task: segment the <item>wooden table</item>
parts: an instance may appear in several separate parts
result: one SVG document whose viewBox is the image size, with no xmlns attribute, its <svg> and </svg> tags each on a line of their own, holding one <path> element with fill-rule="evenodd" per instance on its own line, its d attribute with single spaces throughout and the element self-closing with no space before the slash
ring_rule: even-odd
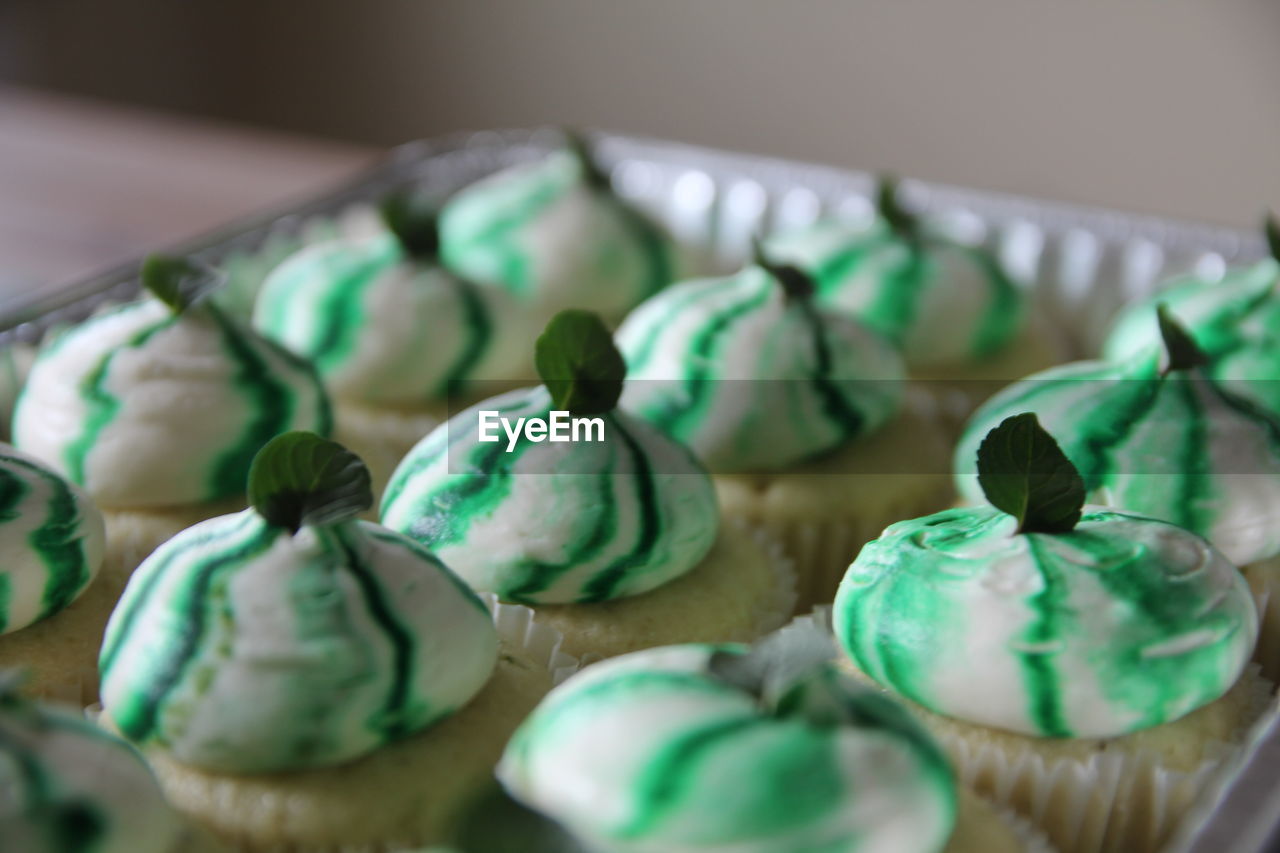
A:
<svg viewBox="0 0 1280 853">
<path fill-rule="evenodd" d="M 304 138 L 0 86 L 0 300 L 16 297 L 31 289 L 69 281 L 193 235 L 240 216 L 323 189 L 371 162 L 378 153 L 371 148 Z"/>
</svg>

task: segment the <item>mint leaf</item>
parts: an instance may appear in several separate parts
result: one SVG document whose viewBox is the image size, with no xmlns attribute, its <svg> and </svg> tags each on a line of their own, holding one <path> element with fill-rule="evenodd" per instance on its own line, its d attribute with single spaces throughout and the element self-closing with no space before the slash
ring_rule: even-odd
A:
<svg viewBox="0 0 1280 853">
<path fill-rule="evenodd" d="M 1264 233 L 1269 250 L 1273 258 L 1280 261 L 1280 220 L 1277 219 L 1274 213 L 1268 213 L 1264 220 Z"/>
<path fill-rule="evenodd" d="M 1085 498 L 1085 487 L 1082 477 L 1055 440 L 1040 424 L 1035 414 L 1027 412 L 1009 417 L 987 434 L 976 452 L 979 483 L 988 501 L 997 508 L 1018 519 L 1018 533 L 1062 533 L 1071 531 L 1080 519 Z"/>
<path fill-rule="evenodd" d="M 254 458 L 248 475 L 248 500 L 256 511 L 270 523 L 296 532 L 301 526 L 331 524 L 350 519 L 372 506 L 373 498 L 369 471 L 358 457 L 341 445 L 310 432 L 294 431 L 277 436 L 265 445 Z"/>
<path fill-rule="evenodd" d="M 418 260 L 434 261 L 439 255 L 438 210 L 414 193 L 405 191 L 389 195 L 379 204 L 379 212 L 383 222 L 396 238 L 407 255 Z"/>
<path fill-rule="evenodd" d="M 875 197 L 876 208 L 879 214 L 899 236 L 912 240 L 918 239 L 919 225 L 917 217 L 903 208 L 898 201 L 898 189 L 899 183 L 895 175 L 883 174 L 877 178 Z"/>
<path fill-rule="evenodd" d="M 569 309 L 554 316 L 537 340 L 535 348 L 535 367 L 552 397 L 554 407 L 582 416 L 602 414 L 613 410 L 621 393 L 626 371 L 625 363 L 614 343 L 610 331 L 598 315 L 584 310 Z"/>
<path fill-rule="evenodd" d="M 760 240 L 756 237 L 752 244 L 753 257 L 752 262 L 763 269 L 772 276 L 784 292 L 788 300 L 808 300 L 816 290 L 816 285 L 812 277 L 805 271 L 794 265 L 778 263 L 768 257 Z"/>
<path fill-rule="evenodd" d="M 175 314 L 180 313 L 209 291 L 221 285 L 226 277 L 216 269 L 189 259 L 161 254 L 150 254 L 143 260 L 140 270 L 140 280 L 143 287 L 172 310 Z"/>
<path fill-rule="evenodd" d="M 1184 370 L 1207 365 L 1209 361 L 1208 357 L 1185 329 L 1172 315 L 1164 304 L 1160 303 L 1156 307 L 1158 323 L 1166 354 L 1166 363 L 1161 375 L 1166 375 L 1174 371 Z"/>
<path fill-rule="evenodd" d="M 607 192 L 612 192 L 612 183 L 609 176 L 600 166 L 595 157 L 592 145 L 582 132 L 569 128 L 563 128 L 562 132 L 565 138 L 567 148 L 580 165 L 584 181 L 594 189 Z"/>
</svg>

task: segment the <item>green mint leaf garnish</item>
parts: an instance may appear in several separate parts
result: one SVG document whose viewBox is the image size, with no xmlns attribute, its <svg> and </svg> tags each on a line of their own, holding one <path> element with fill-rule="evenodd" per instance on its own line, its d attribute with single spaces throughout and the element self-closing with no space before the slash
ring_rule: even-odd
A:
<svg viewBox="0 0 1280 853">
<path fill-rule="evenodd" d="M 600 166 L 595 157 L 592 145 L 586 137 L 579 131 L 567 128 L 562 131 L 565 138 L 567 148 L 577 161 L 581 167 L 584 180 L 593 189 L 612 192 L 612 184 L 609 176 Z"/>
<path fill-rule="evenodd" d="M 310 432 L 295 431 L 276 436 L 258 452 L 251 465 L 248 478 L 248 497 L 250 505 L 268 522 L 295 532 L 302 526 L 332 524 L 353 518 L 373 505 L 370 474 L 360 458 L 341 445 Z"/>
<path fill-rule="evenodd" d="M 1162 371 L 1163 376 L 1175 371 L 1185 370 L 1207 365 L 1209 361 L 1208 356 L 1203 352 L 1183 326 L 1173 317 L 1164 304 L 1160 303 L 1156 307 L 1159 329 L 1163 341 L 1166 357 L 1166 364 Z"/>
<path fill-rule="evenodd" d="M 597 314 L 571 308 L 554 316 L 537 340 L 535 350 L 535 366 L 550 394 L 555 407 L 582 416 L 604 414 L 614 409 L 621 393 L 626 371 L 624 360 L 614 343 L 610 331 Z"/>
<path fill-rule="evenodd" d="M 1280 220 L 1278 220 L 1274 213 L 1268 213 L 1264 220 L 1264 232 L 1269 250 L 1273 258 L 1280 261 Z"/>
<path fill-rule="evenodd" d="M 143 287 L 177 314 L 183 311 L 210 290 L 222 284 L 226 278 L 219 271 L 185 258 L 152 253 L 143 260 L 140 270 L 140 280 Z"/>
<path fill-rule="evenodd" d="M 899 236 L 909 240 L 917 240 L 919 233 L 919 223 L 917 217 L 903 208 L 898 201 L 898 192 L 899 182 L 895 176 L 884 174 L 877 178 L 875 197 L 876 208 L 879 214 Z"/>
<path fill-rule="evenodd" d="M 991 505 L 1018 519 L 1018 533 L 1062 533 L 1071 531 L 1080 519 L 1086 493 L 1082 477 L 1055 440 L 1040 424 L 1035 414 L 1027 412 L 1009 417 L 987 434 L 976 452 L 979 484 Z"/>
<path fill-rule="evenodd" d="M 775 262 L 768 257 L 759 238 L 755 238 L 752 244 L 752 262 L 771 275 L 782 289 L 788 300 L 804 301 L 809 299 L 816 290 L 816 285 L 812 277 L 797 266 Z"/>
<path fill-rule="evenodd" d="M 417 260 L 432 261 L 437 260 L 439 249 L 438 212 L 435 206 L 427 203 L 415 193 L 406 191 L 391 194 L 384 199 L 378 207 L 383 222 L 396 238 L 407 255 Z"/>
</svg>

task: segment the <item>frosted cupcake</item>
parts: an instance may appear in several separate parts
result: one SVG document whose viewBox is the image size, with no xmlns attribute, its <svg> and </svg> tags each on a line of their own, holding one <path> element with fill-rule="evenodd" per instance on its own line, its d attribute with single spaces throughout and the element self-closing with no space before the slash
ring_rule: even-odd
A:
<svg viewBox="0 0 1280 853">
<path fill-rule="evenodd" d="M 783 623 L 794 602 L 790 571 L 776 552 L 742 530 L 721 525 L 711 480 L 687 449 L 644 422 L 615 409 L 625 368 L 601 319 L 584 311 L 557 314 L 537 344 L 537 366 L 546 386 L 512 392 L 481 403 L 445 423 L 413 449 L 394 474 L 382 502 L 382 523 L 423 543 L 474 588 L 533 608 L 538 618 L 564 634 L 567 653 L 608 656 L 671 642 L 752 638 Z M 546 423 L 563 415 L 564 440 L 547 440 Z M 527 423 L 544 423 L 540 429 L 504 434 L 505 429 Z"/>
<path fill-rule="evenodd" d="M 184 260 L 153 256 L 144 263 L 141 277 L 150 297 L 95 317 L 53 339 L 41 350 L 17 405 L 13 424 L 14 443 L 83 489 L 106 514 L 107 553 L 103 580 L 118 593 L 132 569 L 161 542 L 197 521 L 243 506 L 244 480 L 254 453 L 274 436 L 294 428 L 329 432 L 330 408 L 315 372 L 302 360 L 232 320 L 204 297 L 217 276 Z"/>
<path fill-rule="evenodd" d="M 337 437 L 369 465 L 377 495 L 407 450 L 450 415 L 451 402 L 466 400 L 467 384 L 480 378 L 491 396 L 495 381 L 527 380 L 532 371 L 528 355 L 540 324 L 532 323 L 513 296 L 500 288 L 474 286 L 439 265 L 435 214 L 408 196 L 392 196 L 382 207 L 388 230 L 357 239 L 340 239 L 314 244 L 283 262 L 266 280 L 255 306 L 254 326 L 260 333 L 314 363 L 334 402 Z"/>
<path fill-rule="evenodd" d="M 1121 362 L 1160 344 L 1161 336 L 1155 313 L 1159 303 L 1184 327 L 1209 360 L 1205 371 L 1225 387 L 1280 415 L 1280 350 L 1275 343 L 1280 335 L 1280 228 L 1272 218 L 1266 226 L 1274 256 L 1249 267 L 1229 268 L 1219 279 L 1190 275 L 1170 281 L 1154 297 L 1131 305 L 1119 315 L 1104 346 L 1104 358 Z"/>
<path fill-rule="evenodd" d="M 249 480 L 250 510 L 205 521 L 166 542 L 137 570 L 108 625 L 100 660 L 104 721 L 144 750 L 174 806 L 245 851 L 361 850 L 433 842 L 444 832 L 457 807 L 488 779 L 506 737 L 551 684 L 550 674 L 497 634 L 486 606 L 430 553 L 405 537 L 354 517 L 372 502 L 368 474 L 354 454 L 311 433 L 289 433 L 270 442 L 256 457 Z"/>
<path fill-rule="evenodd" d="M 894 349 L 882 336 L 843 314 L 813 303 L 813 281 L 798 269 L 761 259 L 732 277 L 682 282 L 646 302 L 619 328 L 618 343 L 628 365 L 628 381 L 620 406 L 691 447 L 714 475 L 724 516 L 761 526 L 783 541 L 798 567 L 800 607 L 831 599 L 843 571 L 860 546 L 896 518 L 945 506 L 949 501 L 946 438 L 930 416 L 910 405 L 903 407 L 903 364 Z"/>
<path fill-rule="evenodd" d="M 133 748 L 89 723 L 80 710 L 30 702 L 19 695 L 18 680 L 12 671 L 0 674 L 0 788 L 5 792 L 0 804 L 0 849 L 24 853 L 64 853 L 81 850 L 96 853 L 213 853 L 224 848 L 187 826 L 166 804 L 152 773 Z"/>
<path fill-rule="evenodd" d="M 569 136 L 567 150 L 494 174 L 462 190 L 443 207 L 440 222 L 441 252 L 446 265 L 472 281 L 500 285 L 532 307 L 542 323 L 563 307 L 596 311 L 613 322 L 675 278 L 676 252 L 672 240 L 658 225 L 613 192 L 608 175 L 598 166 L 581 138 Z"/>
<path fill-rule="evenodd" d="M 21 666 L 29 672 L 25 690 L 29 695 L 83 704 L 93 702 L 97 692 L 96 659 L 102 631 L 116 598 L 105 584 L 95 582 L 104 556 L 104 526 L 101 514 L 82 492 L 40 463 L 0 443 L 0 670 Z"/>
<path fill-rule="evenodd" d="M 1058 348 L 1032 320 L 1026 295 L 992 251 L 981 245 L 964 243 L 947 234 L 937 223 L 911 214 L 898 205 L 895 183 L 882 179 L 877 192 L 877 215 L 861 223 L 824 222 L 770 239 L 769 252 L 781 261 L 797 264 L 814 278 L 819 304 L 847 312 L 899 344 L 910 372 L 951 413 L 962 417 L 1003 384 L 1058 362 Z"/>
<path fill-rule="evenodd" d="M 550 693 L 513 737 L 498 768 L 498 778 L 516 800 L 559 821 L 587 850 L 614 853 L 661 853 L 734 850 L 743 853 L 793 853 L 800 850 L 879 853 L 929 853 L 971 851 L 1019 851 L 1033 849 L 979 800 L 957 789 L 943 752 L 901 707 L 839 672 L 829 663 L 801 667 L 740 646 L 682 645 L 644 651 L 593 666 Z"/>
<path fill-rule="evenodd" d="M 859 670 L 894 693 L 915 702 L 927 727 L 940 736 L 981 792 L 1008 792 L 1011 804 L 1033 815 L 1063 849 L 1088 849 L 1107 832 L 1108 844 L 1125 851 L 1156 848 L 1196 791 L 1182 790 L 1183 800 L 1169 803 L 1161 786 L 1178 774 L 1195 775 L 1239 742 L 1267 707 L 1271 685 L 1246 668 L 1257 636 L 1257 615 L 1246 583 L 1228 559 L 1200 536 L 1169 523 L 1128 512 L 1085 506 L 1086 482 L 1032 414 L 1019 414 L 990 432 L 977 451 L 978 478 L 992 506 L 953 509 L 893 525 L 862 550 L 843 581 L 832 613 L 836 637 Z M 1115 765 L 1109 779 L 1097 767 L 1106 760 Z"/>
</svg>

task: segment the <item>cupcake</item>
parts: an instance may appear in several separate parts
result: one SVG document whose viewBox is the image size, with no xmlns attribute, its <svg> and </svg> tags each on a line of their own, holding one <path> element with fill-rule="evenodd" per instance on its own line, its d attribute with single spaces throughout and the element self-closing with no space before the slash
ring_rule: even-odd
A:
<svg viewBox="0 0 1280 853">
<path fill-rule="evenodd" d="M 14 413 L 14 443 L 83 489 L 105 513 L 108 546 L 103 578 L 117 593 L 134 567 L 161 542 L 193 523 L 243 506 L 244 480 L 254 453 L 275 435 L 298 427 L 326 433 L 330 427 L 330 408 L 315 372 L 297 357 L 232 320 L 205 297 L 217 276 L 184 260 L 153 256 L 142 265 L 142 280 L 150 296 L 91 319 L 51 340 L 39 353 Z"/>
<path fill-rule="evenodd" d="M 608 174 L 597 164 L 581 138 L 570 135 L 564 151 L 494 174 L 462 190 L 443 207 L 440 220 L 441 254 L 447 266 L 469 280 L 502 286 L 533 309 L 542 323 L 558 310 L 571 307 L 598 312 L 613 322 L 675 278 L 676 252 L 673 241 L 659 226 L 613 191 Z"/>
<path fill-rule="evenodd" d="M 888 340 L 851 318 L 813 302 L 814 282 L 798 269 L 758 257 L 755 264 L 730 277 L 689 281 L 669 288 L 637 309 L 618 331 L 618 343 L 629 369 L 621 406 L 689 446 L 714 474 L 724 516 L 762 527 L 782 541 L 798 566 L 800 607 L 831 600 L 841 575 L 860 545 L 904 513 L 919 514 L 948 504 L 946 437 L 927 413 L 903 404 L 903 364 Z"/>
<path fill-rule="evenodd" d="M 779 260 L 799 266 L 814 278 L 818 304 L 849 313 L 899 344 L 911 374 L 948 411 L 962 418 L 999 386 L 1058 361 L 1058 349 L 1032 321 L 1026 295 L 991 249 L 952 237 L 937 222 L 911 214 L 899 205 L 895 183 L 883 179 L 878 186 L 876 215 L 863 222 L 845 223 L 828 220 L 769 240 L 769 252 Z"/>
<path fill-rule="evenodd" d="M 104 525 L 101 513 L 89 502 L 84 493 L 38 462 L 6 445 L 0 445 L 0 596 L 0 670 L 21 666 L 28 670 L 27 691 L 30 695 L 87 704 L 97 696 L 96 659 L 102 632 L 115 600 L 109 585 L 96 580 L 104 558 Z"/>
<path fill-rule="evenodd" d="M 0 791 L 0 849 L 24 853 L 66 853 L 71 850 L 98 853 L 214 853 L 224 848 L 189 827 L 167 805 L 150 770 L 132 747 L 92 725 L 79 710 L 31 702 L 20 695 L 14 672 L 0 673 Z"/>
<path fill-rule="evenodd" d="M 741 529 L 720 524 L 712 481 L 687 449 L 643 421 L 615 409 L 625 369 L 601 319 L 587 312 L 565 311 L 555 317 L 537 343 L 536 362 L 546 385 L 501 395 L 461 413 L 425 438 L 398 467 L 382 500 L 381 522 L 429 548 L 474 588 L 532 608 L 537 618 L 563 633 L 568 654 L 608 656 L 671 642 L 752 638 L 785 622 L 794 601 L 789 568 L 775 551 Z"/>
<path fill-rule="evenodd" d="M 830 662 L 802 665 L 735 645 L 681 645 L 639 652 L 593 666 L 553 691 L 526 720 L 509 744 L 497 771 L 500 781 L 517 801 L 559 822 L 585 849 L 602 853 L 660 853 L 731 850 L 740 853 L 794 853 L 800 851 L 915 853 L 1039 850 L 974 796 L 958 789 L 942 751 L 900 706 L 839 672 Z"/>
<path fill-rule="evenodd" d="M 363 458 L 371 470 L 376 495 L 407 450 L 449 416 L 452 401 L 465 399 L 467 383 L 483 378 L 482 388 L 493 390 L 493 380 L 527 379 L 531 372 L 528 356 L 538 326 L 529 324 L 525 311 L 505 289 L 475 286 L 439 266 L 435 215 L 407 196 L 392 196 L 382 207 L 388 230 L 356 239 L 339 239 L 313 244 L 283 262 L 265 281 L 254 310 L 254 327 L 263 335 L 314 363 L 334 403 L 335 437 Z"/>
<path fill-rule="evenodd" d="M 1032 814 L 1064 850 L 1091 849 L 1105 829 L 1107 849 L 1138 851 L 1159 847 L 1186 803 L 1162 801 L 1160 785 L 1173 774 L 1195 774 L 1239 743 L 1269 702 L 1270 685 L 1247 667 L 1257 635 L 1257 616 L 1247 584 L 1229 560 L 1202 537 L 1165 521 L 1104 507 L 1085 506 L 1086 482 L 1032 413 L 1012 416 L 990 432 L 977 451 L 978 481 L 993 506 L 955 508 L 893 525 L 858 554 L 841 586 L 832 612 L 836 637 L 856 668 L 898 696 L 911 700 L 925 723 L 975 775 L 980 792 L 1005 792 L 1011 804 Z M 1095 764 L 1104 758 L 1119 763 L 1111 791 Z M 979 772 L 978 764 L 1001 771 Z"/>
<path fill-rule="evenodd" d="M 250 509 L 200 523 L 163 544 L 135 573 L 107 627 L 101 655 L 103 721 L 144 750 L 174 806 L 242 851 L 344 851 L 430 843 L 444 833 L 457 807 L 488 779 L 506 737 L 548 688 L 552 677 L 515 642 L 499 636 L 484 604 L 429 552 L 404 537 L 354 517 L 371 503 L 368 472 L 349 450 L 309 433 L 289 433 L 270 441 L 256 457 L 249 479 Z"/>
<path fill-rule="evenodd" d="M 1275 235 L 1272 244 L 1274 256 L 1251 266 L 1227 269 L 1220 277 L 1186 276 L 1169 281 L 1154 297 L 1130 305 L 1118 316 L 1105 343 L 1103 355 L 1108 360 L 1123 361 L 1161 344 L 1161 335 L 1155 312 L 1160 303 L 1183 326 L 1208 359 L 1205 372 L 1234 392 L 1280 415 L 1280 352 L 1275 345 L 1280 327 L 1280 227 L 1271 219 L 1267 232 Z"/>
</svg>

